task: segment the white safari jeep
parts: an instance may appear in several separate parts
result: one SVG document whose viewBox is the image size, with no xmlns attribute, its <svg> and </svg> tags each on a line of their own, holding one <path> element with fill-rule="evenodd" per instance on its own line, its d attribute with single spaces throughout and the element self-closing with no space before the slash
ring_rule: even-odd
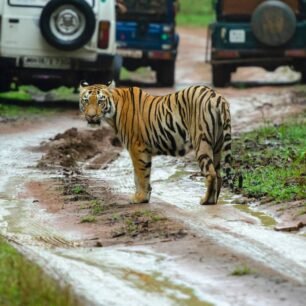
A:
<svg viewBox="0 0 306 306">
<path fill-rule="evenodd" d="M 77 86 L 80 80 L 84 79 L 94 82 L 106 82 L 113 79 L 114 75 L 115 39 L 115 7 L 114 0 L 0 0 L 0 91 L 7 91 L 12 81 L 17 84 L 33 84 L 46 91 L 61 85 L 70 86 Z"/>
</svg>

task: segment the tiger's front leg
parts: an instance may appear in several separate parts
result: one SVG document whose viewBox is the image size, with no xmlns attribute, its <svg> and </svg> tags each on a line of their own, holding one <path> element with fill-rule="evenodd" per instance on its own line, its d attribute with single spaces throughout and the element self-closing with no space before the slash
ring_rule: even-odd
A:
<svg viewBox="0 0 306 306">
<path fill-rule="evenodd" d="M 135 144 L 129 151 L 132 161 L 134 169 L 134 178 L 136 190 L 135 194 L 130 198 L 130 203 L 148 203 L 150 199 L 151 191 L 150 179 L 152 155 L 147 151 L 145 145 L 139 144 Z"/>
</svg>

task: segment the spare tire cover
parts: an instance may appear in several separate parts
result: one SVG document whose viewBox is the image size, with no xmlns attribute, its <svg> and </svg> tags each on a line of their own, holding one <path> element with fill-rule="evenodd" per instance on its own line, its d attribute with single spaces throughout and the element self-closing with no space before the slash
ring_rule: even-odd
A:
<svg viewBox="0 0 306 306">
<path fill-rule="evenodd" d="M 296 17 L 294 13 L 290 7 L 282 1 L 273 0 L 269 0 L 262 3 L 257 7 L 252 15 L 251 24 L 252 30 L 256 38 L 262 43 L 269 46 L 280 46 L 286 43 L 291 39 L 295 32 L 296 28 Z"/>
<path fill-rule="evenodd" d="M 91 38 L 94 32 L 96 22 L 94 12 L 88 3 L 84 0 L 50 0 L 43 9 L 40 18 L 40 29 L 43 36 L 50 45 L 56 48 L 69 51 L 78 49 L 88 42 Z"/>
</svg>

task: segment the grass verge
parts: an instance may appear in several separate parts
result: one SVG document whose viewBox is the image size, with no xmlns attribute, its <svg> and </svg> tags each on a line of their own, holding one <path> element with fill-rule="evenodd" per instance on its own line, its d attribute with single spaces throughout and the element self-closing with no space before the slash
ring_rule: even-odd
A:
<svg viewBox="0 0 306 306">
<path fill-rule="evenodd" d="M 12 105 L 6 105 L 0 104 L 0 117 L 9 118 L 16 118 L 33 116 L 42 115 L 50 115 L 54 113 L 54 110 L 38 108 L 29 106 L 30 107 L 23 107 Z"/>
<path fill-rule="evenodd" d="M 74 92 L 74 88 L 62 86 L 45 92 L 32 85 L 21 85 L 16 90 L 12 90 L 7 92 L 0 92 L 0 99 L 15 100 L 22 101 L 26 102 L 36 98 L 55 101 L 57 100 L 64 101 L 78 101 L 78 93 Z"/>
<path fill-rule="evenodd" d="M 41 305 L 64 306 L 80 305 L 73 296 L 69 288 L 62 288 L 52 279 L 44 273 L 42 271 L 39 267 L 26 259 L 12 247 L 8 244 L 0 236 L 0 269 L 1 273 L 0 282 L 0 305 L 8 305 L 13 306 L 17 305 L 36 306 Z"/>
<path fill-rule="evenodd" d="M 0 94 L 0 98 L 4 99 L 8 99 L 17 100 L 27 101 L 31 100 L 31 96 L 28 89 L 30 87 L 28 86 L 20 86 L 18 90 L 17 91 L 1 92 Z"/>
<path fill-rule="evenodd" d="M 233 167 L 241 172 L 244 180 L 242 192 L 245 196 L 252 197 L 259 199 L 265 197 L 277 202 L 306 199 L 306 112 L 294 120 L 289 121 L 278 126 L 268 125 L 249 133 L 244 134 L 238 139 L 233 141 L 233 155 L 235 159 Z"/>
</svg>

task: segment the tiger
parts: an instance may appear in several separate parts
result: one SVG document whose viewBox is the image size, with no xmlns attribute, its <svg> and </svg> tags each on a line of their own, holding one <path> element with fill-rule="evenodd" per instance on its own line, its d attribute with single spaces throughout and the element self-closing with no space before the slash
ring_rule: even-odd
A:
<svg viewBox="0 0 306 306">
<path fill-rule="evenodd" d="M 202 174 L 206 179 L 206 192 L 200 201 L 200 205 L 217 204 L 222 184 L 221 172 L 221 154 L 224 153 L 224 168 L 227 180 L 231 182 L 231 120 L 229 104 L 225 98 L 210 87 L 204 86 L 192 86 L 173 93 L 162 96 L 154 96 L 137 87 L 123 88 L 112 87 L 108 84 L 98 84 L 90 85 L 84 81 L 79 86 L 79 101 L 80 111 L 89 124 L 100 124 L 102 120 L 108 123 L 114 130 L 118 137 L 129 153 L 134 169 L 135 192 L 130 199 L 130 203 L 146 203 L 150 201 L 151 191 L 150 176 L 153 156 L 162 155 L 183 156 L 193 148 Z"/>
</svg>

